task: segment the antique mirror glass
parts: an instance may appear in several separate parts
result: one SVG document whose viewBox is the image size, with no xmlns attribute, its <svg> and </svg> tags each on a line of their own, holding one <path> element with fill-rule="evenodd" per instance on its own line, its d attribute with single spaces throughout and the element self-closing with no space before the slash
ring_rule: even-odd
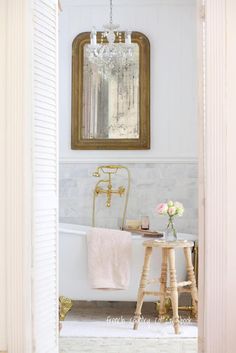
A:
<svg viewBox="0 0 236 353">
<path fill-rule="evenodd" d="M 84 82 L 83 89 L 83 96 L 82 131 L 82 137 L 86 139 L 139 139 L 139 49 L 138 44 L 135 44 L 134 56 L 130 65 L 122 70 L 115 71 L 111 77 L 106 77 L 106 72 L 100 72 L 106 70 L 105 64 L 101 69 L 89 61 L 86 45 L 85 46 L 84 54 L 83 77 Z"/>
<path fill-rule="evenodd" d="M 146 149 L 150 148 L 150 140 L 149 85 L 149 43 L 146 37 L 142 33 L 135 32 L 132 34 L 133 50 L 132 59 L 122 68 L 114 62 L 114 68 L 110 72 L 105 65 L 98 65 L 90 60 L 89 53 L 89 33 L 83 33 L 77 36 L 73 43 L 73 56 L 72 87 L 73 91 L 72 98 L 72 149 Z"/>
</svg>

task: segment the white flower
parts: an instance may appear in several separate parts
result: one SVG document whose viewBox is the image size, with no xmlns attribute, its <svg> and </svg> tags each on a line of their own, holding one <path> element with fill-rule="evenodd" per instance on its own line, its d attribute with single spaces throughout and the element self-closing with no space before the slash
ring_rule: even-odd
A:
<svg viewBox="0 0 236 353">
<path fill-rule="evenodd" d="M 174 202 L 170 200 L 170 202 L 169 200 L 167 204 L 169 208 L 170 207 L 174 206 Z"/>
<path fill-rule="evenodd" d="M 184 212 L 184 208 L 182 203 L 178 202 L 175 202 L 174 205 L 175 206 L 177 210 L 176 214 L 179 216 L 182 216 Z"/>
</svg>

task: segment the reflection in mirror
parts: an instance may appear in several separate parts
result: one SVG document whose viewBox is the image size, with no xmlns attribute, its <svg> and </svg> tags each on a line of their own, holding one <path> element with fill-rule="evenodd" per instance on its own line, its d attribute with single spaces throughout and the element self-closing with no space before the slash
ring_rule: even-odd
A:
<svg viewBox="0 0 236 353">
<path fill-rule="evenodd" d="M 150 46 L 148 38 L 142 33 L 138 32 L 132 32 L 131 38 L 132 42 L 132 55 L 127 58 L 122 58 L 121 63 L 114 58 L 111 59 L 106 57 L 106 60 L 99 60 L 99 55 L 91 58 L 90 32 L 85 32 L 77 35 L 73 42 L 72 69 L 72 138 L 71 145 L 72 149 L 108 149 L 106 150 L 121 149 L 125 150 L 134 149 L 150 149 Z M 125 39 L 124 32 L 120 32 L 120 41 L 114 45 L 123 45 Z M 97 32 L 98 43 L 104 43 L 104 39 L 101 32 Z"/>
<path fill-rule="evenodd" d="M 83 138 L 88 139 L 128 139 L 135 139 L 139 138 L 139 53 L 139 47 L 136 43 L 133 56 L 128 65 L 121 70 L 113 70 L 112 75 L 108 76 L 104 75 L 105 67 L 100 67 L 90 62 L 86 48 L 89 44 L 85 44 L 84 57 L 83 76 L 84 80 L 83 99 Z"/>
</svg>

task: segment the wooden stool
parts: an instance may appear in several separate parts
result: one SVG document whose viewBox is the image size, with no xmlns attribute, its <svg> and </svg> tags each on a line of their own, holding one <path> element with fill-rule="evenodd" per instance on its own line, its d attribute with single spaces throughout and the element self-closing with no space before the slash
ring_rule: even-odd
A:
<svg viewBox="0 0 236 353">
<path fill-rule="evenodd" d="M 174 242 L 170 242 L 163 240 L 149 240 L 142 243 L 145 247 L 145 252 L 144 263 L 139 287 L 134 322 L 134 329 L 137 329 L 140 321 L 141 311 L 145 295 L 158 296 L 160 297 L 160 310 L 159 312 L 160 316 L 165 315 L 165 298 L 170 297 L 171 299 L 173 314 L 173 322 L 175 334 L 179 334 L 180 330 L 178 310 L 178 292 L 190 292 L 192 297 L 194 315 L 197 315 L 197 308 L 198 296 L 195 275 L 191 255 L 191 249 L 194 245 L 193 241 L 178 240 Z M 150 262 L 153 248 L 162 248 L 162 256 L 161 275 L 160 280 L 152 279 L 154 280 L 149 280 L 148 275 L 149 274 Z M 175 256 L 175 248 L 183 248 L 186 262 L 188 281 L 177 283 L 176 277 Z M 160 281 L 160 291 L 147 291 L 146 286 L 151 283 L 156 283 Z M 167 289 L 167 273 L 168 261 L 169 263 L 170 287 Z M 188 286 L 191 288 L 184 288 Z"/>
</svg>

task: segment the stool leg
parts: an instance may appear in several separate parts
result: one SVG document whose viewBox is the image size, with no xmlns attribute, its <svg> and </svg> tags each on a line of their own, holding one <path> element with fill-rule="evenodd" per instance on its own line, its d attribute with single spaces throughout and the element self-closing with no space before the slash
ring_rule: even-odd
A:
<svg viewBox="0 0 236 353">
<path fill-rule="evenodd" d="M 171 248 L 169 249 L 168 250 L 169 266 L 170 276 L 170 282 L 171 298 L 173 314 L 173 322 L 175 333 L 175 334 L 179 334 L 180 333 L 180 329 L 178 311 L 178 297 L 177 282 L 176 277 L 175 258 L 175 249 Z"/>
<path fill-rule="evenodd" d="M 152 251 L 152 247 L 146 247 L 145 249 L 145 253 L 144 262 L 139 288 L 135 314 L 134 321 L 134 325 L 133 329 L 136 330 L 138 329 L 139 321 L 140 321 L 141 311 L 143 303 L 144 297 L 144 291 L 146 287 L 148 279 L 149 270 L 151 257 Z"/>
<path fill-rule="evenodd" d="M 191 282 L 191 292 L 193 307 L 193 315 L 196 316 L 197 316 L 197 311 L 198 295 L 198 291 L 197 291 L 195 275 L 193 265 L 192 266 L 191 249 L 189 248 L 184 248 L 185 260 L 186 258 L 187 272 L 188 278 Z"/>
<path fill-rule="evenodd" d="M 167 249 L 163 248 L 162 249 L 162 262 L 161 269 L 160 288 L 160 294 L 161 292 L 160 301 L 160 307 L 159 314 L 160 318 L 164 316 L 166 313 L 165 304 L 166 292 L 167 274 Z"/>
</svg>

